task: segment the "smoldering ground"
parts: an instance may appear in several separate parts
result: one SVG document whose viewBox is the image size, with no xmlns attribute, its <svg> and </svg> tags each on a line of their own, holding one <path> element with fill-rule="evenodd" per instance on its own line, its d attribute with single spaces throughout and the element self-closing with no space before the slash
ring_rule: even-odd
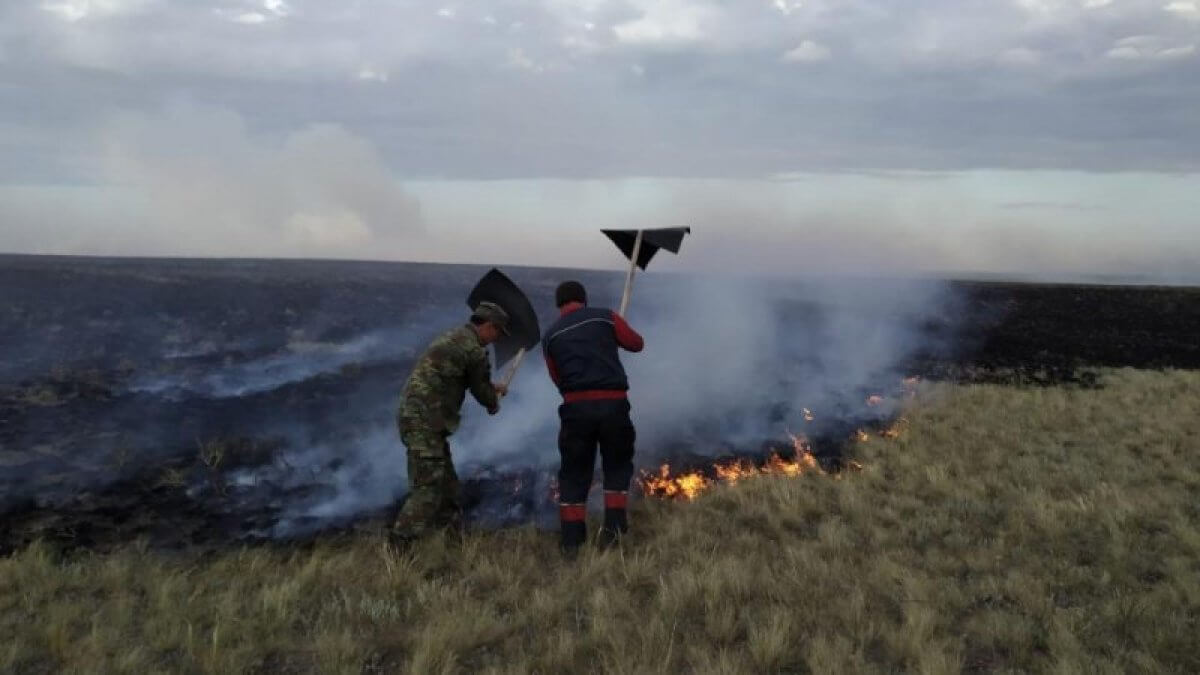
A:
<svg viewBox="0 0 1200 675">
<path fill-rule="evenodd" d="M 118 489 L 130 478 L 166 475 L 185 501 L 219 514 L 235 536 L 300 536 L 385 511 L 405 494 L 405 461 L 393 421 L 399 392 L 416 355 L 434 335 L 466 319 L 465 295 L 482 268 L 301 263 L 205 263 L 214 270 L 208 288 L 183 305 L 167 302 L 173 292 L 143 287 L 184 274 L 164 266 L 150 273 L 130 262 L 121 292 L 140 294 L 142 302 L 104 309 L 105 298 L 86 295 L 95 278 L 76 269 L 76 304 L 57 310 L 62 329 L 116 344 L 58 358 L 58 377 L 64 381 L 83 371 L 98 379 L 99 394 L 35 398 L 50 375 L 6 382 L 4 461 L 0 466 L 5 508 L 33 503 L 61 511 L 85 496 Z M 951 321 L 955 297 L 941 283 L 856 280 L 771 281 L 653 274 L 639 277 L 629 321 L 646 336 L 646 351 L 623 358 L 630 376 L 640 464 L 647 467 L 676 452 L 714 455 L 753 450 L 764 440 L 801 432 L 818 437 L 867 416 L 888 416 L 887 405 L 865 408 L 865 397 L 894 388 L 905 374 L 901 364 L 916 350 L 930 347 L 926 323 Z M 556 437 L 559 398 L 537 353 L 520 370 L 498 416 L 490 417 L 470 400 L 451 446 L 462 478 L 520 476 L 523 482 L 483 494 L 471 517 L 482 525 L 537 520 L 557 462 Z M 511 269 L 548 326 L 554 317 L 553 287 L 566 276 L 579 276 L 589 287 L 593 305 L 616 305 L 622 280 L 617 274 Z M 192 268 L 185 288 L 204 287 L 206 272 Z M 105 310 L 110 314 L 102 332 L 88 317 Z M 229 285 L 223 265 L 239 266 L 236 284 Z M 120 346 L 140 344 L 136 359 Z M 125 364 L 106 363 L 120 353 Z M 25 336 L 33 349 L 37 332 Z"/>
</svg>

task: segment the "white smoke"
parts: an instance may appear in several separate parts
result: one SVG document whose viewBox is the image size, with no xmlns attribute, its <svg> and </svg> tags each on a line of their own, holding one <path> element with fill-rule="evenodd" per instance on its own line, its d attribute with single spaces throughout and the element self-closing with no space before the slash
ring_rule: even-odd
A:
<svg viewBox="0 0 1200 675">
<path fill-rule="evenodd" d="M 805 428 L 804 409 L 832 420 L 862 407 L 867 393 L 898 385 L 905 374 L 901 364 L 922 346 L 921 322 L 947 314 L 953 300 L 942 283 L 840 279 L 776 282 L 726 278 L 664 278 L 642 281 L 630 312 L 630 324 L 647 339 L 641 354 L 621 353 L 631 384 L 630 396 L 642 460 L 672 444 L 687 442 L 695 453 L 719 453 L 722 444 L 778 438 Z M 456 459 L 466 463 L 547 466 L 556 463 L 557 408 L 561 400 L 539 360 L 525 366 L 498 415 L 492 419 L 468 401 L 463 428 L 451 440 Z M 593 307 L 618 296 L 619 287 L 590 288 Z"/>
<path fill-rule="evenodd" d="M 13 251 L 97 255 L 135 255 L 352 258 L 373 257 L 418 257 L 426 237 L 419 201 L 406 190 L 371 141 L 337 124 L 316 124 L 283 132 L 257 124 L 228 108 L 177 102 L 159 111 L 102 113 L 88 153 L 89 187 L 57 186 L 34 190 L 0 187 L 0 248 Z"/>
<path fill-rule="evenodd" d="M 897 384 L 905 374 L 901 364 L 923 345 L 922 322 L 948 315 L 954 301 L 944 285 L 932 282 L 858 279 L 768 280 L 710 276 L 692 278 L 650 273 L 639 279 L 628 321 L 647 339 L 643 353 L 621 355 L 630 379 L 633 418 L 638 430 L 637 461 L 644 465 L 681 446 L 697 454 L 725 452 L 727 445 L 750 449 L 765 439 L 781 440 L 790 431 L 802 432 L 861 411 L 866 396 Z M 319 418 L 268 416 L 254 431 L 255 436 L 287 438 L 286 452 L 272 464 L 230 472 L 227 481 L 250 499 L 280 493 L 279 519 L 269 536 L 291 536 L 386 508 L 406 492 L 406 456 L 395 426 L 395 408 L 404 380 L 377 376 L 357 382 L 352 372 L 343 381 L 356 389 L 348 397 L 330 402 Z M 384 373 L 404 369 L 434 335 L 463 321 L 463 309 L 441 305 L 412 312 L 402 324 L 337 341 L 291 343 L 286 349 L 258 359 L 134 382 L 144 392 L 182 392 L 183 404 L 202 398 L 233 398 L 275 390 L 351 366 L 387 363 Z M 463 480 L 483 469 L 556 469 L 559 395 L 547 374 L 539 349 L 528 355 L 497 415 L 490 416 L 468 396 L 461 429 L 450 438 L 452 456 Z M 588 284 L 593 306 L 612 306 L 621 293 L 618 276 Z M 563 271 L 562 277 L 538 282 L 535 302 L 546 303 L 546 288 L 575 274 Z M 545 331 L 556 314 L 554 307 L 538 306 Z M 172 346 L 206 351 L 210 344 Z M 803 416 L 805 408 L 817 417 L 811 425 Z M 507 365 L 493 374 L 499 380 Z"/>
<path fill-rule="evenodd" d="M 252 490 L 269 483 L 272 488 L 290 492 L 318 486 L 320 490 L 315 495 L 286 504 L 279 519 L 269 531 L 259 532 L 260 536 L 285 537 L 306 533 L 327 525 L 342 522 L 355 515 L 388 507 L 406 492 L 407 469 L 403 451 L 393 427 L 382 425 L 366 430 L 339 443 L 325 443 L 311 446 L 289 453 L 273 464 L 240 471 L 230 477 L 230 482 L 243 490 Z M 334 457 L 344 461 L 331 462 Z"/>
<path fill-rule="evenodd" d="M 336 372 L 348 366 L 362 366 L 387 360 L 412 359 L 418 346 L 411 331 L 396 330 L 371 333 L 341 343 L 325 342 L 290 342 L 284 351 L 251 361 L 196 372 L 165 376 L 155 375 L 144 376 L 132 382 L 128 389 L 134 393 L 180 395 L 197 395 L 208 398 L 234 398 L 273 390 L 323 374 Z M 170 356 L 176 358 L 212 354 L 215 350 L 196 349 L 170 352 Z"/>
</svg>

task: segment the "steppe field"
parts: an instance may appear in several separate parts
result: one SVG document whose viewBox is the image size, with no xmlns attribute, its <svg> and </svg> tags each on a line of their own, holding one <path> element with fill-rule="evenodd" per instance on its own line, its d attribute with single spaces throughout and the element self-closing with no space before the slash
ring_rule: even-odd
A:
<svg viewBox="0 0 1200 675">
<path fill-rule="evenodd" d="M 751 381 L 726 400 L 702 378 L 687 383 L 720 404 L 718 412 L 640 399 L 639 486 L 630 535 L 619 548 L 562 560 L 553 527 L 552 415 L 542 418 L 542 371 L 522 372 L 498 438 L 528 438 L 529 448 L 488 449 L 485 418 L 467 420 L 458 457 L 471 501 L 467 530 L 396 550 L 383 534 L 387 517 L 403 497 L 403 475 L 387 472 L 401 452 L 386 417 L 416 349 L 436 326 L 450 322 L 479 269 L 312 263 L 230 263 L 220 266 L 14 258 L 0 263 L 0 277 L 25 292 L 7 298 L 2 336 L 9 347 L 0 393 L 0 672 L 825 673 L 917 672 L 1200 673 L 1200 292 L 1187 288 L 940 283 L 917 303 L 855 291 L 834 299 L 800 288 L 771 299 L 783 338 L 770 342 L 772 363 L 742 362 Z M 514 272 L 541 312 L 562 270 Z M 674 329 L 647 313 L 641 319 L 662 342 Z M 587 283 L 607 290 L 620 281 L 594 272 Z"/>
</svg>

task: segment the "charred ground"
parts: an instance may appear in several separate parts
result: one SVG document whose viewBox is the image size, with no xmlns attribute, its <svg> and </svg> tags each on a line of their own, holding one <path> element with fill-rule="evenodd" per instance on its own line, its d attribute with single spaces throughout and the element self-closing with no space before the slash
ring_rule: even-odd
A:
<svg viewBox="0 0 1200 675">
<path fill-rule="evenodd" d="M 1045 284 L 951 281 L 962 304 L 964 322 L 928 325 L 931 335 L 953 334 L 952 349 L 926 351 L 911 361 L 912 372 L 937 380 L 1055 385 L 1064 383 L 1095 384 L 1095 367 L 1169 368 L 1200 369 L 1200 288 L 1186 287 Z"/>
</svg>

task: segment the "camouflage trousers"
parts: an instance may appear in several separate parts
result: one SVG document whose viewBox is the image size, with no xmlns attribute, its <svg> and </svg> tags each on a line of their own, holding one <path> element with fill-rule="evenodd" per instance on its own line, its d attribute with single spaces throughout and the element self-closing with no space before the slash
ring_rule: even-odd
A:
<svg viewBox="0 0 1200 675">
<path fill-rule="evenodd" d="M 409 494 L 394 522 L 392 530 L 395 536 L 407 539 L 417 538 L 442 529 L 461 527 L 461 510 L 458 479 L 453 465 L 446 433 L 401 424 L 401 439 L 407 449 L 407 458 Z"/>
</svg>

